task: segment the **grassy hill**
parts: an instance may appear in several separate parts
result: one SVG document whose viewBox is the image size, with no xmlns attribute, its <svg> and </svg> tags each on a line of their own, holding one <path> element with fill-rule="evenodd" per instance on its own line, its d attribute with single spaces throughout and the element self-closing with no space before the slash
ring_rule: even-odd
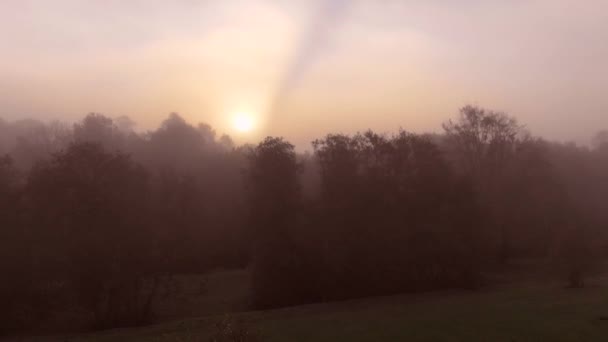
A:
<svg viewBox="0 0 608 342">
<path fill-rule="evenodd" d="M 604 279 L 590 284 L 587 288 L 580 290 L 565 289 L 560 284 L 531 282 L 512 284 L 476 292 L 453 291 L 371 298 L 331 303 L 308 305 L 277 310 L 231 313 L 230 319 L 245 321 L 249 329 L 258 331 L 264 341 L 367 341 L 371 342 L 390 341 L 506 341 L 608 341 L 608 282 Z M 215 331 L 217 322 L 225 319 L 225 315 L 216 314 L 193 319 L 180 320 L 147 327 L 115 330 L 74 336 L 65 336 L 49 338 L 27 338 L 22 341 L 207 341 L 210 334 Z M 243 279 L 238 273 L 228 273 L 215 279 L 216 291 L 224 291 L 224 297 L 215 294 L 216 302 L 206 304 L 217 305 L 221 302 L 236 310 L 243 296 L 233 294 L 243 290 L 243 286 L 222 286 L 218 279 L 241 283 Z"/>
</svg>

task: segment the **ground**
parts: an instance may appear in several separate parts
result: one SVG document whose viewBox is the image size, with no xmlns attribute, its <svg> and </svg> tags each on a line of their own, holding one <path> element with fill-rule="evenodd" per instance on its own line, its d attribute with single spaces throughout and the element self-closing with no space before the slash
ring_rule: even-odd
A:
<svg viewBox="0 0 608 342">
<path fill-rule="evenodd" d="M 259 331 L 263 341 L 368 341 L 372 342 L 391 341 L 506 341 L 608 341 L 608 279 L 600 277 L 583 290 L 566 289 L 558 282 L 535 281 L 517 282 L 490 287 L 477 292 L 459 291 L 439 292 L 382 297 L 301 306 L 283 309 L 264 311 L 234 312 L 230 319 L 245 321 L 251 330 Z M 182 342 L 207 341 L 209 334 L 213 333 L 217 322 L 227 317 L 221 314 L 204 314 L 199 312 L 201 317 L 164 323 L 147 327 L 115 330 L 78 335 L 31 338 L 23 338 L 22 341 L 171 341 Z M 207 282 L 208 292 L 214 300 L 198 300 L 199 305 L 206 303 L 217 310 L 222 306 L 238 311 L 243 303 L 245 273 L 229 272 L 216 275 Z"/>
</svg>

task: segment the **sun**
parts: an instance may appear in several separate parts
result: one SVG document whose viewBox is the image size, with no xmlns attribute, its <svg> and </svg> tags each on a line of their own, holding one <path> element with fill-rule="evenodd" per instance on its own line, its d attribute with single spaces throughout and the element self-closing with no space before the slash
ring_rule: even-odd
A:
<svg viewBox="0 0 608 342">
<path fill-rule="evenodd" d="M 245 112 L 242 112 L 235 114 L 233 118 L 233 126 L 237 131 L 242 132 L 249 132 L 249 131 L 253 130 L 255 122 L 254 123 L 254 118 L 252 114 Z"/>
</svg>

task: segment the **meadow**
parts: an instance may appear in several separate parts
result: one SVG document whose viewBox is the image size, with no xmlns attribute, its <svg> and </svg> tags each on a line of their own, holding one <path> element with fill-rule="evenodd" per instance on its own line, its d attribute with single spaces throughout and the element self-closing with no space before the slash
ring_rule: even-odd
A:
<svg viewBox="0 0 608 342">
<path fill-rule="evenodd" d="M 12 338 L 23 342 L 52 341 L 132 341 L 182 342 L 209 341 L 219 322 L 227 320 L 238 322 L 258 335 L 260 341 L 358 341 L 362 342 L 395 341 L 506 341 L 605 341 L 608 336 L 608 277 L 597 277 L 583 289 L 567 289 L 562 283 L 531 275 L 509 274 L 509 281 L 477 291 L 443 291 L 369 298 L 309 305 L 263 311 L 241 311 L 246 307 L 248 271 L 226 271 L 213 274 L 203 281 L 206 292 L 196 297 L 201 277 L 182 277 L 182 299 L 178 296 L 170 302 L 159 306 L 160 318 L 166 322 L 146 327 L 108 330 L 94 333 L 40 337 Z M 187 314 L 200 316 L 184 319 L 173 319 Z"/>
</svg>

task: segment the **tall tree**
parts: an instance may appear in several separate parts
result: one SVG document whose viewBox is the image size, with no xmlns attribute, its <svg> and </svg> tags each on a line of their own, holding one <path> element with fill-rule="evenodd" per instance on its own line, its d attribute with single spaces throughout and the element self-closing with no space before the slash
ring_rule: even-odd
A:
<svg viewBox="0 0 608 342">
<path fill-rule="evenodd" d="M 292 232 L 295 227 L 298 207 L 300 199 L 300 188 L 298 178 L 299 170 L 293 145 L 281 138 L 268 137 L 253 150 L 250 158 L 249 181 L 251 220 L 253 239 L 253 284 L 254 304 L 263 307 L 285 305 L 294 301 L 294 289 L 297 284 L 295 277 Z"/>
<path fill-rule="evenodd" d="M 95 315 L 96 324 L 103 326 L 138 324 L 149 318 L 151 299 L 155 293 L 155 286 L 150 282 L 156 274 L 157 264 L 154 233 L 149 229 L 149 213 L 147 207 L 147 179 L 145 171 L 124 154 L 105 152 L 100 144 L 88 143 L 72 144 L 65 152 L 57 154 L 49 162 L 38 165 L 31 173 L 27 190 L 30 209 L 34 219 L 31 226 L 36 236 L 35 242 L 37 262 L 44 265 L 47 270 L 54 270 L 49 280 L 66 281 L 77 295 L 78 303 Z"/>
<path fill-rule="evenodd" d="M 556 233 L 564 227 L 563 218 L 570 205 L 563 184 L 559 183 L 557 173 L 548 152 L 548 144 L 541 139 L 532 138 L 515 119 L 503 113 L 486 110 L 478 107 L 466 106 L 460 110 L 460 116 L 456 122 L 451 120 L 444 124 L 449 154 L 460 173 L 469 178 L 474 187 L 484 214 L 485 230 L 489 238 L 487 244 L 497 251 L 497 260 L 504 264 L 512 257 L 518 255 L 545 255 L 555 239 Z"/>
</svg>

